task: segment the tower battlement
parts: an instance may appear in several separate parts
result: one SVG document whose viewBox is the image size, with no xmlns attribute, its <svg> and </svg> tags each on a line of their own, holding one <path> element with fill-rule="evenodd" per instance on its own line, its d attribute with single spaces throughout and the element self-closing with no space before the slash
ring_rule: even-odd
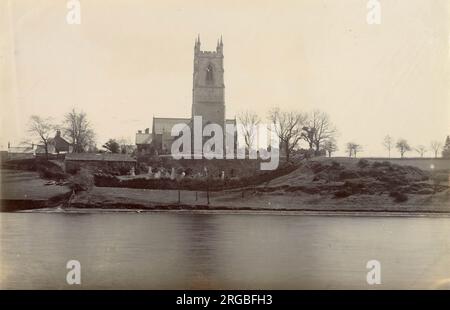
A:
<svg viewBox="0 0 450 310">
<path fill-rule="evenodd" d="M 205 57 L 218 57 L 223 58 L 223 46 L 222 37 L 220 37 L 220 38 L 217 42 L 216 50 L 214 51 L 202 51 L 201 48 L 200 36 L 198 36 L 195 41 L 194 51 L 196 56 Z"/>
</svg>

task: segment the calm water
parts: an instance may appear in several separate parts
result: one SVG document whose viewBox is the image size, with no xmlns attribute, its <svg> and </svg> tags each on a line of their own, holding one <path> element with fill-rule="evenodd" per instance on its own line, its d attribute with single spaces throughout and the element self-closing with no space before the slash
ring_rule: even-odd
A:
<svg viewBox="0 0 450 310">
<path fill-rule="evenodd" d="M 317 288 L 321 289 L 374 288 L 366 283 L 366 262 L 374 258 L 381 262 L 382 284 L 375 288 L 423 288 L 450 287 L 450 218 L 427 218 L 347 217 L 251 215 L 155 213 L 105 213 L 83 214 L 45 213 L 1 213 L 0 288 L 73 289 L 65 283 L 67 261 L 75 259 L 81 262 L 82 288 L 161 289 L 178 289 L 185 288 L 294 289 Z"/>
</svg>

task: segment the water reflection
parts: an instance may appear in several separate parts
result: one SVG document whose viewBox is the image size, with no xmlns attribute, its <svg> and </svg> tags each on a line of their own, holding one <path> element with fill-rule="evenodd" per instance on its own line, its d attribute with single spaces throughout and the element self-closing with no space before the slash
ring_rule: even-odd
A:
<svg viewBox="0 0 450 310">
<path fill-rule="evenodd" d="M 217 287 L 220 284 L 214 279 L 222 277 L 220 267 L 221 266 L 220 257 L 216 247 L 219 229 L 216 215 L 187 215 L 183 217 L 180 225 L 180 232 L 183 237 L 183 241 L 181 245 L 181 252 L 180 263 L 184 264 L 186 270 L 190 270 L 187 276 L 187 287 L 193 289 L 205 289 Z"/>
</svg>

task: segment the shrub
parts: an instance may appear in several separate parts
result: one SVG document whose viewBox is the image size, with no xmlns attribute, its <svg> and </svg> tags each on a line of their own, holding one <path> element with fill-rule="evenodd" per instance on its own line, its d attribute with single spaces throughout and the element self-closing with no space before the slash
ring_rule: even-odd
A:
<svg viewBox="0 0 450 310">
<path fill-rule="evenodd" d="M 391 163 L 389 161 L 385 161 L 381 162 L 376 161 L 372 163 L 372 167 L 374 168 L 383 167 L 391 167 Z"/>
<path fill-rule="evenodd" d="M 319 187 L 309 186 L 305 187 L 297 187 L 300 189 L 304 192 L 308 194 L 319 194 L 321 192 Z"/>
<path fill-rule="evenodd" d="M 365 168 L 369 166 L 370 164 L 368 160 L 364 159 L 360 159 L 358 162 L 358 164 L 357 164 L 359 168 Z"/>
<path fill-rule="evenodd" d="M 352 179 L 359 178 L 360 176 L 357 172 L 349 170 L 343 170 L 339 175 L 339 179 L 341 180 Z"/>
<path fill-rule="evenodd" d="M 428 188 L 423 188 L 425 189 L 421 189 L 417 191 L 417 194 L 425 195 L 429 195 L 434 193 L 434 191 L 433 190 Z"/>
<path fill-rule="evenodd" d="M 85 168 L 81 168 L 75 175 L 71 177 L 70 183 L 70 187 L 77 192 L 80 191 L 86 191 L 93 187 L 94 183 L 94 178 L 91 172 Z"/>
<path fill-rule="evenodd" d="M 41 178 L 53 180 L 57 180 L 57 181 L 66 179 L 66 174 L 61 171 L 59 171 L 55 169 L 43 167 L 38 171 Z"/>
<path fill-rule="evenodd" d="M 393 191 L 388 195 L 393 198 L 394 198 L 394 202 L 404 202 L 408 200 L 408 196 L 404 193 L 397 191 Z"/>
<path fill-rule="evenodd" d="M 345 190 L 351 193 L 351 194 L 355 194 L 359 193 L 363 190 L 364 186 L 364 184 L 360 181 L 346 181 L 344 184 Z"/>
<path fill-rule="evenodd" d="M 332 161 L 331 165 L 333 169 L 334 168 L 338 168 L 342 165 L 340 163 L 336 161 Z"/>
<path fill-rule="evenodd" d="M 137 166 L 136 170 L 136 174 L 144 174 L 148 173 L 148 165 L 144 162 L 140 162 Z"/>
<path fill-rule="evenodd" d="M 36 160 L 36 162 L 35 167 L 41 178 L 55 180 L 57 181 L 66 179 L 68 177 L 64 172 L 62 168 L 56 164 L 52 162 L 44 160 Z"/>
<path fill-rule="evenodd" d="M 343 190 L 339 190 L 334 193 L 335 198 L 344 198 L 350 196 L 352 194 L 349 190 L 345 189 L 341 189 Z"/>
<path fill-rule="evenodd" d="M 319 162 L 312 162 L 310 165 L 310 169 L 312 170 L 314 174 L 316 174 L 322 171 L 327 168 L 329 167 L 325 165 L 324 165 Z"/>
<path fill-rule="evenodd" d="M 118 169 L 119 174 L 121 175 L 125 175 L 129 174 L 130 170 L 130 168 L 125 166 L 120 166 Z"/>
</svg>

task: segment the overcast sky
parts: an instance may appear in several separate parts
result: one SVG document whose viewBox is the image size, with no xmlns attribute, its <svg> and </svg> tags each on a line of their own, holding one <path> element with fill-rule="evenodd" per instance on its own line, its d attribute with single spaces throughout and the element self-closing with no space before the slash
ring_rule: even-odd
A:
<svg viewBox="0 0 450 310">
<path fill-rule="evenodd" d="M 308 111 L 316 108 L 327 111 L 340 132 L 338 142 L 342 155 L 345 143 L 351 140 L 363 145 L 363 156 L 387 155 L 380 144 L 386 134 L 408 139 L 412 145 L 429 145 L 431 140 L 444 141 L 446 135 L 450 134 L 449 57 L 450 2 L 446 0 L 415 0 L 381 1 L 381 25 L 370 25 L 366 23 L 367 0 L 253 1 L 213 1 L 81 0 L 81 25 L 66 24 L 66 0 L 0 0 L 1 80 L 0 88 L 1 122 L 0 145 L 5 148 L 9 140 L 14 145 L 27 138 L 26 126 L 29 115 L 53 116 L 57 122 L 73 106 L 86 112 L 97 134 L 97 145 L 101 146 L 107 139 L 125 137 L 134 142 L 135 131 L 151 126 L 152 117 L 190 117 L 192 93 L 193 50 L 195 37 L 200 33 L 203 50 L 214 50 L 219 36 L 223 35 L 225 61 L 226 115 L 231 118 L 242 109 L 256 110 L 264 118 L 271 106 Z"/>
</svg>

